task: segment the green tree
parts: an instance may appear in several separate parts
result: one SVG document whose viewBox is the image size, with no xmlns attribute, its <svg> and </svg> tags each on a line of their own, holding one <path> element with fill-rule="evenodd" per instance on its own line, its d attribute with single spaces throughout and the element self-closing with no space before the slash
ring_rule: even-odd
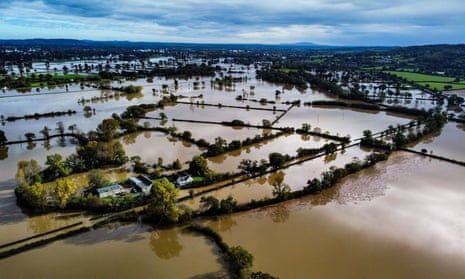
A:
<svg viewBox="0 0 465 279">
<path fill-rule="evenodd" d="M 27 202 L 29 206 L 37 210 L 42 210 L 46 207 L 47 203 L 46 199 L 47 197 L 47 192 L 45 188 L 40 182 L 37 182 L 30 186 L 19 186 L 21 187 L 23 191 L 23 196 L 22 194 L 23 199 Z"/>
<path fill-rule="evenodd" d="M 286 156 L 276 152 L 269 154 L 269 162 L 271 167 L 276 168 L 283 166 L 287 159 Z"/>
<path fill-rule="evenodd" d="M 47 156 L 46 162 L 45 164 L 47 167 L 44 172 L 44 177 L 45 175 L 46 180 L 52 180 L 56 178 L 68 176 L 70 174 L 70 170 L 69 169 L 65 164 L 61 155 L 59 154 L 55 154 Z"/>
<path fill-rule="evenodd" d="M 54 188 L 53 191 L 54 196 L 58 202 L 61 208 L 65 208 L 67 203 L 71 197 L 76 193 L 77 187 L 75 183 L 71 180 L 66 178 L 62 179 L 57 180 Z"/>
<path fill-rule="evenodd" d="M 37 161 L 35 160 L 26 161 L 28 160 L 23 160 L 18 162 L 17 167 L 17 172 L 16 177 L 17 181 L 20 186 L 28 186 L 33 184 L 37 182 L 41 182 L 41 178 L 40 173 L 41 169 Z"/>
<path fill-rule="evenodd" d="M 270 186 L 271 184 L 273 188 L 272 192 L 275 197 L 279 199 L 283 199 L 287 198 L 291 190 L 289 186 L 285 183 L 284 182 L 285 173 L 281 171 L 280 171 L 270 175 L 269 180 Z"/>
<path fill-rule="evenodd" d="M 178 159 L 177 159 L 173 162 L 172 166 L 174 170 L 180 170 L 182 168 L 182 164 L 180 160 Z"/>
<path fill-rule="evenodd" d="M 97 127 L 97 131 L 100 135 L 103 140 L 108 141 L 114 138 L 117 130 L 118 129 L 120 124 L 118 120 L 111 118 L 107 119 L 104 119 L 101 124 Z"/>
<path fill-rule="evenodd" d="M 239 275 L 241 274 L 248 269 L 252 267 L 253 263 L 253 255 L 251 254 L 246 250 L 240 246 L 233 246 L 228 249 L 227 258 L 231 268 L 234 273 Z"/>
<path fill-rule="evenodd" d="M 3 144 L 7 143 L 8 140 L 7 139 L 5 134 L 3 130 L 0 130 L 0 145 L 4 145 Z"/>
<path fill-rule="evenodd" d="M 195 156 L 189 164 L 189 168 L 188 170 L 191 175 L 205 177 L 209 177 L 212 175 L 212 171 L 209 169 L 207 160 L 204 157 L 200 156 Z"/>
<path fill-rule="evenodd" d="M 162 179 L 155 181 L 151 190 L 149 205 L 147 209 L 147 212 L 153 221 L 163 224 L 176 223 L 178 220 L 180 213 L 176 205 L 177 201 L 178 194 L 178 190 L 167 178 L 162 178 Z"/>
<path fill-rule="evenodd" d="M 95 169 L 90 171 L 87 177 L 88 177 L 88 186 L 91 188 L 98 188 L 106 186 L 108 183 L 109 185 L 109 181 L 105 179 L 103 171 L 102 171 L 98 169 Z"/>
</svg>

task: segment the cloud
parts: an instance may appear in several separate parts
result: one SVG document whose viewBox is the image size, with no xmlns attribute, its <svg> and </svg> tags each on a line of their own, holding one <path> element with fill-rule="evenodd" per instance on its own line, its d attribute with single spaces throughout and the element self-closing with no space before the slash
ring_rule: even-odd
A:
<svg viewBox="0 0 465 279">
<path fill-rule="evenodd" d="M 0 3 L 0 17 L 2 24 L 10 29 L 0 27 L 0 36 L 4 38 L 11 37 L 30 37 L 32 32 L 34 37 L 56 37 L 90 39 L 146 40 L 151 41 L 260 43 L 285 43 L 301 41 L 329 44 L 374 45 L 411 44 L 449 42 L 458 42 L 465 37 L 465 32 L 461 27 L 465 22 L 465 6 L 461 0 L 445 0 L 440 2 L 431 0 L 397 0 L 383 1 L 361 0 L 257 0 L 253 1 L 247 0 L 176 0 L 164 1 L 142 0 L 117 0 L 113 1 L 89 0 L 14 0 Z"/>
</svg>

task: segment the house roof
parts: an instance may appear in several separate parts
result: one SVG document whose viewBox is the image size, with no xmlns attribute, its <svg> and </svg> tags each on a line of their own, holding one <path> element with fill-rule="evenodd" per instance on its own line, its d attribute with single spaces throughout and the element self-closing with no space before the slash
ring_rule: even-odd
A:
<svg viewBox="0 0 465 279">
<path fill-rule="evenodd" d="M 122 188 L 122 186 L 118 184 L 114 184 L 104 187 L 100 188 L 99 187 L 96 191 L 101 194 L 103 193 L 115 191 L 123 189 Z"/>
</svg>

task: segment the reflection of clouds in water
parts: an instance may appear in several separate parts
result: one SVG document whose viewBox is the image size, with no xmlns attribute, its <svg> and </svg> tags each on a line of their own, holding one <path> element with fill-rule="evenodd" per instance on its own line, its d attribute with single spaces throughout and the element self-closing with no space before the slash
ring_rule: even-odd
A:
<svg viewBox="0 0 465 279">
<path fill-rule="evenodd" d="M 140 241 L 144 239 L 144 235 L 151 229 L 147 226 L 136 224 L 132 224 L 110 223 L 101 228 L 69 238 L 63 240 L 67 243 L 77 245 L 92 245 L 103 242 L 112 241 L 114 242 L 123 241 L 130 243 Z"/>
<path fill-rule="evenodd" d="M 462 187 L 457 187 L 464 178 L 460 173 L 453 173 L 459 170 L 451 165 L 436 161 L 421 160 L 417 157 L 404 157 L 403 160 L 398 160 L 381 171 L 377 170 L 367 181 L 366 175 L 354 181 L 349 181 L 345 184 L 365 185 L 370 186 L 374 184 L 382 185 L 389 189 L 384 197 L 365 203 L 341 205 L 335 203 L 331 206 L 324 207 L 328 217 L 365 234 L 375 234 L 382 237 L 396 240 L 408 247 L 438 251 L 444 254 L 455 254 L 465 259 L 465 199 L 465 194 Z M 437 173 L 436 178 L 426 174 Z M 445 185 L 443 181 L 451 181 Z"/>
</svg>

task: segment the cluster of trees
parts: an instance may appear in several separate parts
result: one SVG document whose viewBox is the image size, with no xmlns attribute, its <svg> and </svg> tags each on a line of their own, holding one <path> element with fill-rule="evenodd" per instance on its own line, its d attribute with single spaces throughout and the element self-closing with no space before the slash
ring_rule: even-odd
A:
<svg viewBox="0 0 465 279">
<path fill-rule="evenodd" d="M 297 151 L 298 157 L 309 156 L 310 156 L 322 153 L 323 152 L 326 154 L 331 154 L 337 151 L 338 147 L 338 145 L 334 143 L 326 143 L 328 144 L 324 144 L 322 147 L 318 148 L 299 148 Z"/>
<path fill-rule="evenodd" d="M 65 208 L 70 200 L 76 192 L 77 188 L 76 184 L 71 179 L 63 178 L 55 181 L 55 183 L 49 183 L 49 185 L 42 184 L 42 178 L 43 174 L 39 165 L 34 159 L 29 161 L 22 161 L 18 162 L 18 168 L 16 178 L 18 182 L 18 186 L 15 190 L 19 202 L 25 203 L 28 206 L 36 211 L 44 211 L 49 209 L 58 207 L 61 208 Z"/>
<path fill-rule="evenodd" d="M 85 145 L 77 147 L 76 152 L 65 159 L 59 154 L 48 155 L 43 169 L 35 160 L 27 161 L 20 161 L 18 164 L 17 176 L 18 186 L 16 189 L 16 193 L 19 199 L 31 207 L 37 210 L 44 210 L 47 204 L 52 207 L 56 205 L 53 201 L 50 205 L 47 201 L 47 197 L 54 197 L 53 200 L 58 201 L 58 206 L 64 208 L 76 190 L 76 187 L 72 181 L 66 177 L 71 174 L 94 169 L 108 165 L 121 165 L 127 162 L 128 159 L 120 142 L 100 142 L 90 141 Z M 56 187 L 52 190 L 42 183 L 55 181 Z M 95 185 L 102 185 L 101 179 L 97 178 L 90 182 Z M 49 194 L 54 192 L 54 196 Z"/>
<path fill-rule="evenodd" d="M 372 166 L 378 162 L 383 161 L 388 159 L 390 153 L 372 153 L 367 156 L 364 160 L 355 160 L 347 164 L 342 168 L 331 167 L 328 171 L 322 172 L 321 179 L 315 178 L 307 182 L 307 185 L 304 189 L 305 192 L 317 192 L 330 187 L 334 185 L 338 182 L 343 178 L 349 175 L 357 172 L 365 168 Z"/>
<path fill-rule="evenodd" d="M 2 130 L 0 130 L 0 145 L 3 145 L 7 143 L 8 141 L 8 140 L 6 136 L 4 131 Z"/>
<path fill-rule="evenodd" d="M 239 140 L 234 140 L 229 143 L 224 139 L 220 137 L 216 138 L 214 143 L 209 145 L 206 152 L 204 152 L 202 156 L 211 157 L 223 154 L 231 151 L 240 149 L 243 147 L 248 146 L 279 137 L 285 134 L 285 132 L 279 132 L 274 134 L 258 135 L 252 138 L 247 138 L 241 141 Z"/>
<path fill-rule="evenodd" d="M 228 196 L 228 198 L 219 200 L 213 196 L 202 196 L 200 201 L 202 210 L 203 210 L 204 214 L 211 215 L 225 214 L 232 213 L 236 207 L 237 206 L 237 202 L 232 196 Z"/>
<path fill-rule="evenodd" d="M 199 65 L 197 64 L 188 64 L 179 66 L 175 68 L 155 68 L 146 74 L 149 76 L 157 76 L 172 77 L 176 77 L 207 76 L 214 76 L 216 68 L 203 63 Z"/>
<path fill-rule="evenodd" d="M 41 74 L 37 74 L 33 73 L 27 76 L 5 75 L 0 81 L 0 87 L 6 87 L 11 89 L 22 88 L 29 88 L 33 86 L 31 85 L 37 84 L 41 87 L 46 86 L 46 85 L 51 86 L 59 84 L 63 84 L 71 82 L 81 82 L 90 81 L 94 82 L 100 80 L 100 77 L 96 75 L 61 75 Z"/>
<path fill-rule="evenodd" d="M 253 265 L 253 255 L 246 250 L 240 246 L 229 246 L 218 233 L 209 227 L 202 226 L 198 224 L 192 224 L 187 227 L 188 231 L 189 230 L 203 235 L 214 242 L 220 250 L 224 260 L 228 265 L 229 272 L 232 278 L 276 279 L 272 275 L 262 272 L 251 272 L 251 268 Z"/>
<path fill-rule="evenodd" d="M 396 148 L 400 148 L 405 146 L 406 144 L 414 142 L 426 135 L 441 129 L 447 121 L 447 115 L 445 112 L 435 111 L 429 111 L 427 116 L 424 120 L 420 120 L 416 122 L 412 121 L 408 126 L 399 126 L 395 128 L 391 126 L 387 130 L 382 132 L 381 135 L 395 134 L 392 138 L 392 144 L 388 143 L 382 139 L 378 139 L 374 138 L 372 132 L 369 130 L 365 130 L 363 133 L 363 137 L 360 142 L 361 146 L 374 147 L 391 150 Z M 407 128 L 411 128 L 416 125 L 419 128 L 422 123 L 424 125 L 422 129 L 418 129 L 414 131 L 410 129 L 406 136 L 404 132 Z"/>
<path fill-rule="evenodd" d="M 76 114 L 76 111 L 74 110 L 70 110 L 66 111 L 59 111 L 55 112 L 41 113 L 27 114 L 23 116 L 10 116 L 5 119 L 6 121 L 10 121 L 10 122 L 23 119 L 38 119 L 46 117 L 55 117 L 67 115 L 71 115 Z"/>
<path fill-rule="evenodd" d="M 313 129 L 313 132 L 311 129 L 311 125 L 307 123 L 303 123 L 301 128 L 295 130 L 296 133 L 304 135 L 312 135 L 341 142 L 344 143 L 349 143 L 350 141 L 350 136 L 340 137 L 342 136 L 328 134 L 330 133 L 329 132 L 323 133 L 322 134 L 321 129 L 317 128 Z"/>
<path fill-rule="evenodd" d="M 259 161 L 255 160 L 253 161 L 249 159 L 245 159 L 241 161 L 238 167 L 244 175 L 252 176 L 262 174 L 266 172 L 270 167 L 275 169 L 283 167 L 286 162 L 291 161 L 292 157 L 286 154 L 282 154 L 277 152 L 269 153 L 268 160 L 263 159 Z"/>
<path fill-rule="evenodd" d="M 257 70 L 257 78 L 270 82 L 277 83 L 288 84 L 293 85 L 300 89 L 307 89 L 308 87 L 306 79 L 306 74 L 302 71 L 295 71 L 293 70 L 289 71 L 285 71 L 281 69 L 276 69 L 272 68 L 265 70 Z"/>
<path fill-rule="evenodd" d="M 188 171 L 191 175 L 196 176 L 208 178 L 213 177 L 214 173 L 208 166 L 208 162 L 204 157 L 200 156 L 194 156 L 189 165 Z"/>
<path fill-rule="evenodd" d="M 191 220 L 192 210 L 186 206 L 181 205 L 177 205 L 179 191 L 167 178 L 162 178 L 155 181 L 152 187 L 148 206 L 146 212 L 152 222 L 163 225 L 181 223 Z"/>
<path fill-rule="evenodd" d="M 362 103 L 350 103 L 342 101 L 334 100 L 316 100 L 318 101 L 308 102 L 304 103 L 304 105 L 313 106 L 333 106 L 348 107 L 362 109 L 378 111 L 382 109 L 377 105 L 376 104 Z"/>
<path fill-rule="evenodd" d="M 110 88 L 115 91 L 119 91 L 123 92 L 128 95 L 135 94 L 140 94 L 143 88 L 142 86 L 128 85 L 129 86 L 115 87 Z"/>
</svg>

